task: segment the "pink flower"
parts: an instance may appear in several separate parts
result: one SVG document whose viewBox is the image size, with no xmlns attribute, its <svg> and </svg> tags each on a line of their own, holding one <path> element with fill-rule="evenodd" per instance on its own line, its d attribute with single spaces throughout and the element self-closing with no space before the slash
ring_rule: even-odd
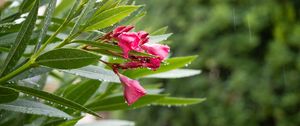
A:
<svg viewBox="0 0 300 126">
<path fill-rule="evenodd" d="M 141 39 L 140 43 L 138 44 L 142 45 L 148 42 L 149 41 L 149 37 L 147 36 L 150 34 L 144 31 L 140 31 L 139 30 L 138 35 Z"/>
<path fill-rule="evenodd" d="M 122 33 L 124 32 L 128 32 L 134 28 L 134 26 L 120 26 L 116 28 L 115 28 L 112 33 L 112 37 L 116 38 L 117 37 Z"/>
<path fill-rule="evenodd" d="M 131 61 L 133 62 L 129 62 L 122 64 L 120 64 L 120 67 L 122 67 L 122 69 L 134 68 L 138 68 L 144 66 L 142 62 L 141 62 Z"/>
<path fill-rule="evenodd" d="M 140 38 L 137 33 L 133 32 L 125 32 L 121 33 L 117 38 L 118 42 L 118 45 L 122 48 L 123 52 L 123 54 L 124 58 L 128 58 L 128 55 L 129 51 L 133 50 L 137 51 L 141 51 L 141 49 L 139 45 L 141 39 Z"/>
<path fill-rule="evenodd" d="M 137 101 L 140 98 L 146 94 L 146 90 L 140 85 L 138 81 L 134 80 L 131 79 L 123 75 L 118 73 L 118 75 L 122 84 L 124 88 L 124 96 L 126 101 L 128 105 L 130 105 Z"/>
<path fill-rule="evenodd" d="M 162 60 L 163 60 L 167 57 L 170 50 L 169 46 L 165 45 L 157 44 L 144 44 L 142 47 L 147 53 L 157 56 Z"/>
<path fill-rule="evenodd" d="M 153 70 L 155 70 L 159 68 L 162 61 L 160 58 L 150 58 L 149 61 L 149 63 L 145 64 L 145 66 L 152 69 Z"/>
</svg>

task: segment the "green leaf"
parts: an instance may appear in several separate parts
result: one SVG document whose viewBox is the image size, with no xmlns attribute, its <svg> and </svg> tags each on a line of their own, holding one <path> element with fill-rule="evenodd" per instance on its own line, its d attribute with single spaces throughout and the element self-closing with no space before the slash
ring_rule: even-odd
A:
<svg viewBox="0 0 300 126">
<path fill-rule="evenodd" d="M 163 64 L 160 67 L 160 68 L 154 71 L 150 70 L 146 68 L 132 70 L 128 70 L 125 72 L 124 73 L 125 75 L 131 78 L 135 78 L 142 77 L 149 75 L 155 74 L 168 71 L 182 67 L 191 63 L 197 56 L 188 56 L 184 57 L 180 57 L 172 58 L 165 60 Z"/>
<path fill-rule="evenodd" d="M 75 0 L 61 0 L 61 1 L 57 7 L 56 7 L 54 12 L 54 16 L 62 16 L 62 14 L 66 12 L 69 8 L 71 8 L 72 5 L 75 4 Z"/>
<path fill-rule="evenodd" d="M 149 75 L 144 77 L 148 78 L 182 78 L 192 76 L 197 75 L 201 73 L 201 70 L 185 69 L 176 69 L 174 70 L 173 70 L 161 73 Z"/>
<path fill-rule="evenodd" d="M 73 86 L 71 86 L 71 88 L 68 92 L 64 92 L 63 98 L 64 97 L 73 101 L 82 105 L 84 105 L 96 91 L 99 87 L 100 86 L 100 82 L 96 80 L 89 80 L 82 83 L 77 84 Z"/>
<path fill-rule="evenodd" d="M 53 102 L 57 104 L 63 105 L 76 110 L 86 112 L 95 116 L 100 117 L 102 117 L 93 111 L 77 103 L 70 100 L 66 99 L 62 97 L 57 96 L 50 93 L 38 90 L 31 88 L 30 88 L 23 86 L 19 86 L 15 85 L 10 87 L 16 90 L 24 93 L 27 94 L 40 98 Z M 84 93 L 83 91 L 82 93 Z"/>
<path fill-rule="evenodd" d="M 38 38 L 38 41 L 35 48 L 35 52 L 37 52 L 45 38 L 47 34 L 48 29 L 48 25 L 49 26 L 51 22 L 51 18 L 53 14 L 56 4 L 57 0 L 51 0 L 46 10 L 46 15 L 43 23 L 43 27 L 40 34 Z"/>
<path fill-rule="evenodd" d="M 26 0 L 25 2 L 24 0 L 20 6 L 19 13 L 21 13 L 21 14 L 25 12 L 30 11 L 30 7 L 31 7 L 33 2 L 31 1 L 33 0 Z"/>
<path fill-rule="evenodd" d="M 184 106 L 193 104 L 197 104 L 202 102 L 206 100 L 206 98 L 186 98 L 170 97 L 165 97 L 159 100 L 154 102 L 154 105 L 158 105 L 171 106 Z"/>
<path fill-rule="evenodd" d="M 19 33 L 9 33 L 11 34 L 7 34 L 0 37 L 0 46 L 9 46 L 13 44 L 16 39 L 16 38 L 18 34 Z"/>
<path fill-rule="evenodd" d="M 75 126 L 76 123 L 81 119 L 83 118 L 81 116 L 80 118 L 76 118 L 71 120 L 65 121 L 62 123 L 57 126 Z"/>
<path fill-rule="evenodd" d="M 89 0 L 85 7 L 81 12 L 77 20 L 70 33 L 72 35 L 79 31 L 79 27 L 82 25 L 86 25 L 84 24 L 88 21 L 85 19 L 89 19 L 88 14 L 93 8 L 94 5 L 96 1 L 94 0 Z"/>
<path fill-rule="evenodd" d="M 36 63 L 42 65 L 54 68 L 65 69 L 73 69 L 82 67 L 97 62 L 100 57 L 100 56 L 97 55 L 83 50 L 77 49 L 65 48 L 62 48 L 58 49 L 52 50 L 43 54 L 36 59 Z"/>
<path fill-rule="evenodd" d="M 65 19 L 61 18 L 57 18 L 53 17 L 51 18 L 51 22 L 56 24 L 61 25 L 63 24 Z M 69 22 L 67 25 L 67 26 L 72 27 L 76 24 L 73 22 Z M 38 19 L 44 20 L 46 17 L 44 16 L 38 16 Z"/>
<path fill-rule="evenodd" d="M 88 66 L 76 69 L 68 70 L 64 70 L 62 71 L 68 73 L 83 77 L 96 80 L 103 81 L 111 82 L 115 82 L 119 83 L 120 82 L 118 76 L 114 74 L 111 70 L 107 70 L 98 66 L 94 66 L 90 65 Z"/>
<path fill-rule="evenodd" d="M 35 22 L 36 21 L 39 4 L 39 0 L 35 0 L 35 1 L 34 5 L 26 19 L 22 25 L 14 44 L 10 50 L 9 54 L 8 55 L 5 60 L 0 76 L 6 75 L 9 71 L 10 72 L 17 63 L 21 57 L 24 52 L 31 35 L 34 28 Z"/>
<path fill-rule="evenodd" d="M 89 22 L 90 25 L 85 29 L 85 31 L 89 31 L 102 29 L 113 25 L 114 24 L 120 21 L 131 14 L 133 12 L 138 8 L 140 7 L 138 6 L 118 6 L 120 7 L 113 8 L 103 12 L 95 16 Z"/>
<path fill-rule="evenodd" d="M 168 28 L 168 26 L 164 26 L 166 27 L 163 27 L 149 34 L 154 35 L 158 35 L 165 34 Z"/>
<path fill-rule="evenodd" d="M 121 22 L 120 24 L 129 25 L 134 25 L 142 19 L 146 14 L 147 13 L 143 10 L 144 11 L 141 11 L 135 14 L 130 14 L 133 16 L 126 21 L 123 22 L 125 23 Z"/>
<path fill-rule="evenodd" d="M 142 107 L 150 104 L 155 102 L 156 101 L 165 97 L 167 95 L 150 95 L 150 94 L 142 97 L 137 101 L 133 104 L 129 106 L 125 103 L 124 96 L 116 96 L 110 97 L 103 99 L 95 101 L 92 102 L 85 106 L 92 110 L 97 111 L 104 111 L 121 110 L 132 109 Z"/>
<path fill-rule="evenodd" d="M 102 53 L 104 53 L 100 51 L 100 50 L 104 51 L 103 50 L 113 51 L 118 53 L 122 53 L 122 49 L 118 46 L 104 43 L 100 42 L 91 41 L 83 40 L 74 40 L 76 41 L 72 41 L 72 43 L 78 43 L 90 45 L 96 47 L 100 49 L 91 50 L 93 51 Z M 131 55 L 147 56 L 152 56 L 152 55 L 144 53 L 132 51 L 128 53 Z M 107 53 L 109 53 L 108 51 Z"/>
<path fill-rule="evenodd" d="M 17 99 L 19 95 L 20 94 L 13 89 L 8 88 L 6 87 L 0 86 L 0 104 L 4 103 L 11 102 Z"/>
<path fill-rule="evenodd" d="M 32 68 L 18 75 L 11 79 L 11 81 L 16 81 L 25 79 L 29 78 L 43 74 L 50 72 L 52 70 L 51 68 L 43 67 L 34 67 L 36 68 Z"/>
<path fill-rule="evenodd" d="M 7 33 L 18 32 L 20 29 L 22 25 L 22 24 L 8 23 L 2 23 L 4 24 L 0 24 L 0 34 Z"/>
<path fill-rule="evenodd" d="M 64 112 L 60 110 L 44 104 L 38 102 L 21 99 L 19 99 L 10 103 L 2 104 L 0 104 L 0 109 L 12 111 L 24 113 L 30 114 L 34 114 L 47 116 L 54 117 L 67 118 L 69 119 L 73 117 Z"/>
<path fill-rule="evenodd" d="M 108 0 L 100 7 L 99 7 L 95 13 L 95 15 L 97 15 L 104 11 L 112 8 L 118 5 L 120 1 L 121 0 Z"/>
<path fill-rule="evenodd" d="M 149 42 L 147 43 L 153 44 L 154 43 L 158 43 L 162 41 L 166 40 L 173 34 L 171 33 L 167 34 L 153 36 L 150 36 L 149 38 Z"/>
</svg>

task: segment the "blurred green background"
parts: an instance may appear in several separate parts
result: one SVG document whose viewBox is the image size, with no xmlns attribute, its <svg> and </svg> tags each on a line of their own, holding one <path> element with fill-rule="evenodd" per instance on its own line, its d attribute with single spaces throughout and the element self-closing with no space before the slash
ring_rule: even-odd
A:
<svg viewBox="0 0 300 126">
<path fill-rule="evenodd" d="M 202 69 L 202 74 L 197 76 L 183 79 L 162 80 L 168 92 L 175 96 L 198 97 L 205 97 L 208 99 L 201 104 L 178 108 L 156 107 L 149 107 L 128 112 L 131 114 L 126 116 L 128 119 L 136 121 L 138 126 L 232 126 L 236 125 L 241 126 L 293 126 L 300 125 L 300 31 L 300 0 L 138 0 L 138 3 L 146 4 L 148 13 L 138 26 L 145 28 L 152 27 L 157 29 L 165 26 L 169 26 L 168 31 L 174 33 L 171 39 L 172 56 L 178 56 L 198 54 L 199 59 L 188 67 Z M 150 31 L 155 29 L 147 29 Z"/>
</svg>

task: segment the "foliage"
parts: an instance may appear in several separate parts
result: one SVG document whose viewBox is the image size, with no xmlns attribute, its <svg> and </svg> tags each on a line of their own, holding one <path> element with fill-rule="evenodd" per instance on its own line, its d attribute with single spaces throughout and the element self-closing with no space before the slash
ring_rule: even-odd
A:
<svg viewBox="0 0 300 126">
<path fill-rule="evenodd" d="M 206 103 L 195 106 L 192 109 L 188 107 L 179 109 L 175 108 L 169 109 L 158 107 L 132 113 L 133 120 L 139 120 L 137 125 L 150 126 L 157 125 L 164 126 L 201 125 L 218 126 L 247 125 L 251 126 L 256 125 L 269 125 L 290 126 L 299 125 L 300 87 L 299 51 L 300 17 L 299 9 L 300 5 L 299 0 L 186 0 L 182 1 L 166 0 L 153 0 L 140 2 L 148 5 L 148 13 L 144 20 L 140 23 L 140 27 L 151 26 L 162 27 L 162 25 L 168 24 L 169 28 L 175 35 L 171 38 L 174 55 L 178 56 L 198 52 L 200 58 L 190 66 L 193 68 L 203 69 L 202 75 L 198 78 L 194 78 L 175 80 L 166 80 L 167 84 L 165 86 L 168 92 L 179 95 L 183 95 L 195 97 L 207 97 Z M 142 118 L 133 118 L 137 116 Z"/>
<path fill-rule="evenodd" d="M 199 103 L 206 99 L 200 98 L 190 98 L 170 97 L 169 94 L 161 94 L 160 84 L 142 84 L 146 87 L 148 94 L 142 97 L 131 105 L 124 103 L 123 89 L 120 83 L 124 86 L 124 78 L 123 74 L 135 79 L 164 77 L 165 78 L 179 78 L 191 76 L 199 74 L 200 70 L 190 69 L 178 69 L 192 62 L 198 56 L 190 56 L 170 58 L 165 60 L 161 67 L 150 70 L 146 68 L 138 68 L 127 70 L 116 71 L 115 67 L 121 63 L 133 60 L 122 56 L 124 52 L 124 47 L 120 46 L 114 38 L 106 39 L 106 37 L 111 35 L 120 25 L 135 25 L 145 14 L 144 6 L 136 5 L 134 1 L 130 0 L 104 0 L 100 1 L 92 0 L 62 0 L 57 4 L 58 0 L 52 0 L 48 1 L 42 0 L 18 0 L 16 1 L 7 1 L 0 5 L 0 115 L 0 125 L 18 126 L 21 125 L 54 125 L 67 126 L 74 125 L 87 113 L 97 117 L 102 118 L 100 112 L 119 110 L 129 110 L 151 105 L 160 106 L 180 106 Z M 158 43 L 167 39 L 171 34 L 167 34 L 162 30 L 158 30 L 155 34 L 151 34 L 149 38 L 149 43 Z M 153 58 L 161 58 L 159 63 L 165 59 L 146 51 L 130 51 L 129 55 L 132 57 Z M 49 86 L 54 86 L 48 80 L 57 80 L 59 85 L 57 89 L 51 92 L 44 90 Z M 136 82 L 138 81 L 125 78 L 129 82 Z M 44 13 L 41 8 L 45 8 Z"/>
</svg>

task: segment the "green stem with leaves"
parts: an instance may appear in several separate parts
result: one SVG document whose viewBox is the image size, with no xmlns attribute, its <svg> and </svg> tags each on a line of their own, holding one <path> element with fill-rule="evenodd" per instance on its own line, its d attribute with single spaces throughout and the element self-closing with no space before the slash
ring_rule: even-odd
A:
<svg viewBox="0 0 300 126">
<path fill-rule="evenodd" d="M 33 66 L 34 66 L 34 63 L 30 62 L 30 60 L 23 65 L 17 69 L 12 72 L 1 78 L 0 79 L 0 85 L 6 84 L 4 83 L 10 80 L 10 79 L 23 72 L 29 69 Z"/>
<path fill-rule="evenodd" d="M 35 62 L 36 58 L 41 54 L 50 42 L 54 40 L 57 35 L 67 26 L 76 13 L 78 13 L 81 7 L 82 9 L 83 5 L 82 3 L 79 7 L 80 8 L 77 8 L 77 4 L 74 4 L 72 8 L 67 17 L 61 25 L 55 32 L 55 33 L 50 36 L 47 40 L 36 53 L 33 54 L 26 63 L 12 72 L 6 75 L 1 78 L 0 79 L 0 85 L 6 84 L 4 83 L 8 81 L 10 81 L 9 80 L 23 72 L 29 69 L 34 66 L 37 66 Z M 80 31 L 72 35 L 70 35 L 59 45 L 55 48 L 59 48 L 69 43 L 69 41 L 70 41 L 79 35 L 81 33 Z M 73 12 L 76 8 L 76 12 L 74 15 Z M 77 3 L 79 2 L 78 0 Z"/>
<path fill-rule="evenodd" d="M 42 46 L 36 53 L 32 55 L 28 61 L 23 65 L 17 69 L 10 73 L 6 75 L 1 78 L 0 79 L 0 85 L 5 84 L 5 82 L 9 80 L 18 75 L 26 70 L 30 69 L 32 67 L 37 65 L 33 65 L 35 64 L 36 57 L 37 58 L 40 54 L 46 47 L 56 36 L 56 35 L 62 31 L 64 27 L 68 24 L 68 21 L 65 21 L 56 31 L 55 33 L 51 35 L 51 36 Z"/>
</svg>

